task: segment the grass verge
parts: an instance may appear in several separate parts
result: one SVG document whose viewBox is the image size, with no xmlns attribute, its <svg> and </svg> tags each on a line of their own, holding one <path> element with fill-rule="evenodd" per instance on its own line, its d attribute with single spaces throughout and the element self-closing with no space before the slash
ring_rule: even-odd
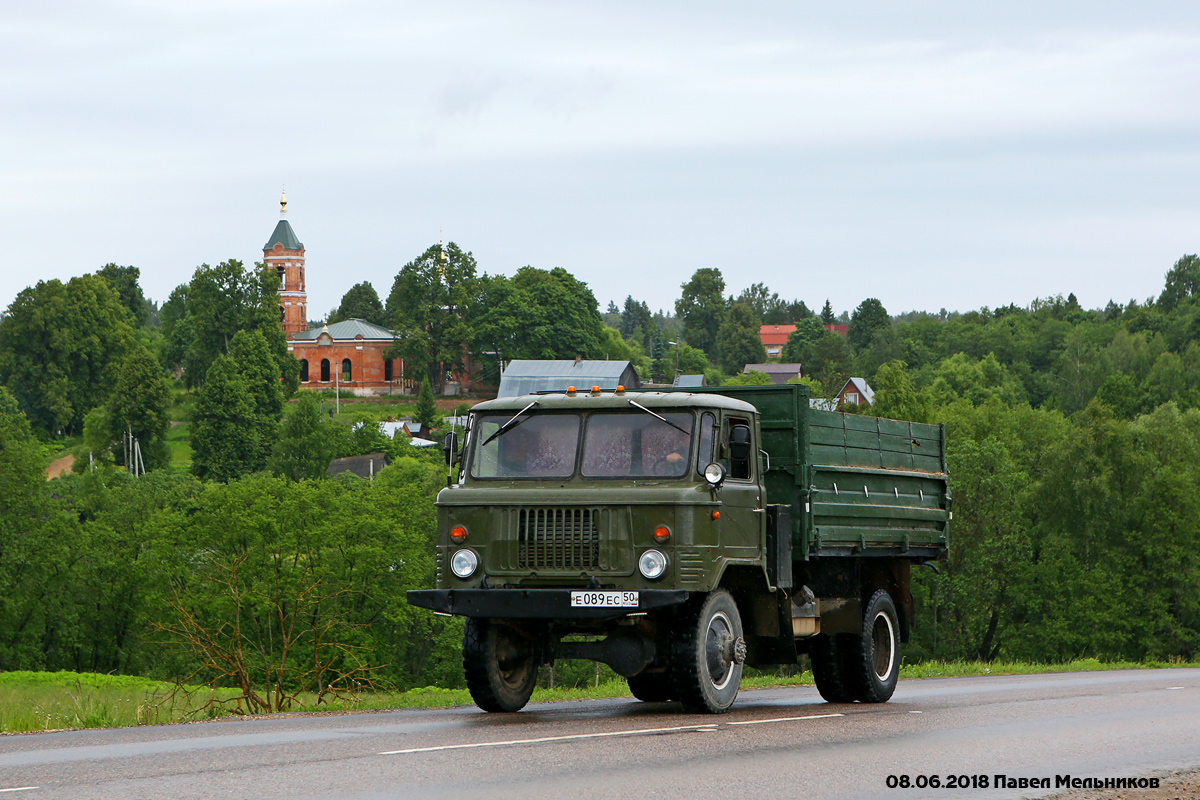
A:
<svg viewBox="0 0 1200 800">
<path fill-rule="evenodd" d="M 213 693 L 205 687 L 191 687 L 181 692 L 171 683 L 130 676 L 117 676 L 67 672 L 0 672 L 0 732 L 21 732 L 70 728 L 119 727 L 177 722 L 223 716 L 230 712 L 206 707 Z M 1200 668 L 1200 663 L 1174 662 L 1104 662 L 1087 659 L 1058 664 L 955 662 L 926 662 L 901 667 L 903 679 L 1053 673 L 1123 669 Z M 467 690 L 426 687 L 402 692 L 379 692 L 318 704 L 315 697 L 304 698 L 290 711 L 316 713 L 465 706 L 473 703 Z M 538 688 L 530 702 L 584 700 L 630 696 L 625 680 L 617 679 L 579 687 Z M 760 674 L 744 677 L 742 687 L 748 689 L 814 684 L 811 671 L 792 675 Z M 225 701 L 237 695 L 234 689 L 217 690 L 215 698 Z"/>
</svg>

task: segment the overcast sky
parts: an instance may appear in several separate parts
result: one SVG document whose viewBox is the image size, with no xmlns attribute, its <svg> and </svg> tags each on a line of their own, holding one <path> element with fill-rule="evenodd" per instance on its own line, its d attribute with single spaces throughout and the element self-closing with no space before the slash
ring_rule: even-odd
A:
<svg viewBox="0 0 1200 800">
<path fill-rule="evenodd" d="M 759 281 L 786 297 L 847 311 L 873 295 L 891 311 L 979 308 L 1074 292 L 1087 308 L 1156 295 L 1173 261 L 1200 248 L 1200 5 L 1193 3 L 1037 2 L 973 3 L 951 2 L 601 2 L 229 0 L 5 0 L 0 8 L 0 308 L 37 280 L 77 276 L 111 262 L 140 267 L 146 295 L 161 301 L 201 263 L 260 260 L 286 183 L 290 221 L 307 250 L 310 317 L 334 307 L 352 284 L 368 279 L 385 299 L 398 268 L 442 237 L 472 251 L 485 272 L 510 274 L 523 265 L 566 268 L 591 286 L 602 307 L 629 294 L 668 311 L 695 268 L 720 267 L 731 293 Z"/>
</svg>

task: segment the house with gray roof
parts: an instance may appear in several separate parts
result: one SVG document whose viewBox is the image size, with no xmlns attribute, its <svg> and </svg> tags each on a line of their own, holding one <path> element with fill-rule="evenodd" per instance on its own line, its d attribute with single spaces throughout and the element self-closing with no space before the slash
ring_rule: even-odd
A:
<svg viewBox="0 0 1200 800">
<path fill-rule="evenodd" d="M 509 363 L 502 373 L 498 397 L 509 397 L 546 391 L 563 391 L 572 386 L 582 391 L 598 386 L 603 390 L 613 391 L 619 386 L 632 390 L 640 388 L 641 383 L 630 361 L 585 360 L 577 359 L 573 361 L 565 360 L 515 360 Z"/>
</svg>

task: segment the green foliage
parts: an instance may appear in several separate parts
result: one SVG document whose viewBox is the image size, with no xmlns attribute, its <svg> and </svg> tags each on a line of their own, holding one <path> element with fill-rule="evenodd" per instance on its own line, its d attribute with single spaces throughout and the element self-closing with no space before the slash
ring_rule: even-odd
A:
<svg viewBox="0 0 1200 800">
<path fill-rule="evenodd" d="M 875 391 L 874 403 L 866 412 L 881 417 L 918 422 L 928 422 L 931 414 L 931 400 L 924 394 L 917 391 L 903 361 L 893 361 L 880 367 L 872 384 Z"/>
<path fill-rule="evenodd" d="M 473 255 L 452 242 L 447 245 L 438 244 L 430 247 L 416 259 L 405 265 L 395 277 L 385 310 L 398 339 L 389 357 L 403 358 L 412 379 L 427 378 L 440 388 L 446 371 L 461 369 L 465 345 L 474 339 L 472 316 L 477 294 L 476 262 Z"/>
<path fill-rule="evenodd" d="M 427 381 L 422 381 L 418 395 L 417 402 L 417 408 L 415 420 L 428 428 L 435 424 L 437 416 L 437 410 L 432 389 Z"/>
<path fill-rule="evenodd" d="M 858 350 L 869 344 L 877 333 L 891 327 L 891 320 L 881 302 L 874 298 L 867 298 L 852 313 L 848 331 L 848 341 L 852 348 Z"/>
<path fill-rule="evenodd" d="M 728 373 L 740 372 L 747 363 L 762 363 L 766 361 L 766 352 L 759 334 L 760 326 L 759 319 L 749 305 L 744 303 L 735 303 L 730 309 L 725 321 L 719 328 L 716 339 L 716 347 L 720 366 Z"/>
<path fill-rule="evenodd" d="M 143 327 L 146 323 L 150 312 L 142 289 L 139 283 L 140 271 L 137 267 L 129 266 L 119 266 L 114 263 L 109 263 L 97 271 L 96 275 L 104 279 L 118 294 L 122 305 L 131 312 L 135 327 Z"/>
<path fill-rule="evenodd" d="M 302 392 L 295 406 L 280 423 L 268 463 L 269 469 L 276 475 L 283 476 L 295 481 L 320 479 L 323 475 L 333 457 L 336 441 L 331 429 L 334 423 L 321 416 L 318 397 L 310 392 Z"/>
<path fill-rule="evenodd" d="M 34 426 L 47 433 L 81 431 L 85 413 L 104 402 L 118 378 L 117 366 L 137 341 L 130 314 L 106 280 L 96 275 L 83 275 L 64 284 L 57 280 L 41 282 L 20 292 L 0 321 L 0 383 L 7 385 Z"/>
<path fill-rule="evenodd" d="M 109 442 L 117 441 L 124 435 L 132 435 L 140 447 L 144 464 L 147 469 L 155 469 L 166 465 L 170 461 L 165 439 L 170 422 L 168 411 L 171 401 L 170 385 L 158 361 L 145 347 L 138 346 L 131 349 L 118 366 L 118 380 L 106 405 Z M 115 450 L 119 463 L 123 463 L 124 451 Z M 85 417 L 85 439 L 88 432 Z"/>
<path fill-rule="evenodd" d="M 205 264 L 197 268 L 185 293 L 176 290 L 164 308 L 165 359 L 181 358 L 178 364 L 182 367 L 185 381 L 189 387 L 197 386 L 206 378 L 209 368 L 219 356 L 230 353 L 234 337 L 241 331 L 259 331 L 265 340 L 287 395 L 298 387 L 299 363 L 287 350 L 286 338 L 280 323 L 278 290 L 279 278 L 275 271 L 262 265 L 248 271 L 240 261 L 231 259 L 212 267 Z"/>
<path fill-rule="evenodd" d="M 360 319 L 384 327 L 388 327 L 388 318 L 383 305 L 373 286 L 368 282 L 364 281 L 355 285 L 344 294 L 338 307 L 327 319 L 328 324 L 350 319 Z"/>
<path fill-rule="evenodd" d="M 818 318 L 812 316 L 798 320 L 795 324 L 797 329 L 790 333 L 781 354 L 781 360 L 786 363 L 797 363 L 807 366 L 814 356 L 816 346 L 827 333 Z"/>
<path fill-rule="evenodd" d="M 555 359 L 592 358 L 602 355 L 606 340 L 596 300 L 590 289 L 561 267 L 547 271 L 527 266 L 520 269 L 511 280 L 501 276 L 489 276 L 483 283 L 481 306 L 484 310 L 478 321 L 474 348 L 476 353 L 493 353 L 499 360 L 524 359 Z"/>
<path fill-rule="evenodd" d="M 717 333 L 726 317 L 725 282 L 718 268 L 701 268 L 696 271 L 688 282 L 682 285 L 682 295 L 675 305 L 676 313 L 683 323 L 683 336 L 689 344 L 706 352 L 715 352 Z"/>
<path fill-rule="evenodd" d="M 722 385 L 731 386 L 760 385 L 768 385 L 772 382 L 769 376 L 765 373 L 755 370 L 750 370 L 749 372 L 741 373 L 735 375 L 725 380 Z"/>
<path fill-rule="evenodd" d="M 192 472 L 202 479 L 227 481 L 264 468 L 266 451 L 264 433 L 273 431 L 273 426 L 264 432 L 261 426 L 264 421 L 257 415 L 255 403 L 247 382 L 232 356 L 218 356 L 209 369 L 197 402 L 192 435 L 193 461 Z"/>
<path fill-rule="evenodd" d="M 1175 309 L 1185 299 L 1200 297 L 1200 257 L 1194 254 L 1181 257 L 1173 266 L 1166 276 L 1164 289 L 1158 299 L 1157 305 L 1161 310 L 1169 312 Z"/>
</svg>

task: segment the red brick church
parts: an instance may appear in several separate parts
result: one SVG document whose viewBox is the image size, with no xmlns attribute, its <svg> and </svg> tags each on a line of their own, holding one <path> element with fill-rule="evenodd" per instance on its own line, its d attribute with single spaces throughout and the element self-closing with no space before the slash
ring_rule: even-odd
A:
<svg viewBox="0 0 1200 800">
<path fill-rule="evenodd" d="M 300 362 L 300 386 L 313 389 L 339 388 L 364 396 L 412 391 L 411 381 L 402 381 L 403 361 L 384 358 L 384 352 L 393 345 L 393 332 L 360 319 L 346 320 L 312 330 L 308 328 L 305 283 L 305 250 L 286 218 L 286 196 L 281 201 L 281 217 L 263 250 L 265 264 L 275 269 L 280 277 L 280 318 L 288 343 L 288 348 Z"/>
</svg>

